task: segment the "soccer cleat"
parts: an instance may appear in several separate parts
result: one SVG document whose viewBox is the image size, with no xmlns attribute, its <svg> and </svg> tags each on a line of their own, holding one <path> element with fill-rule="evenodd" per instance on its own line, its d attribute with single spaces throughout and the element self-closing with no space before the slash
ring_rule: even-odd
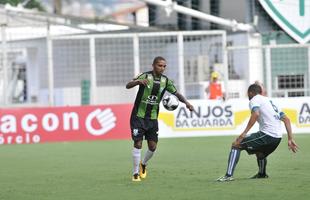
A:
<svg viewBox="0 0 310 200">
<path fill-rule="evenodd" d="M 147 165 L 143 165 L 141 162 L 140 164 L 140 170 L 139 171 L 140 177 L 144 179 L 144 177 L 145 179 L 147 175 L 146 166 Z"/>
<path fill-rule="evenodd" d="M 251 177 L 251 179 L 256 179 L 263 178 L 267 178 L 270 177 L 266 174 L 263 174 L 257 173 L 257 174 Z"/>
<path fill-rule="evenodd" d="M 235 179 L 231 176 L 228 176 L 226 175 L 217 179 L 218 182 L 225 182 L 232 181 Z"/>
<path fill-rule="evenodd" d="M 134 174 L 132 177 L 132 181 L 137 182 L 141 181 L 139 174 Z"/>
</svg>

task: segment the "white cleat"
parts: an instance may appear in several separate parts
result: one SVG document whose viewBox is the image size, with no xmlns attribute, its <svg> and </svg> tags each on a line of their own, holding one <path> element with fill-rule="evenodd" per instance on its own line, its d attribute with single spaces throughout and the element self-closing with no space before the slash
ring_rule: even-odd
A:
<svg viewBox="0 0 310 200">
<path fill-rule="evenodd" d="M 217 179 L 218 182 L 225 182 L 232 181 L 235 179 L 231 176 L 225 176 L 227 175 L 224 176 Z"/>
</svg>

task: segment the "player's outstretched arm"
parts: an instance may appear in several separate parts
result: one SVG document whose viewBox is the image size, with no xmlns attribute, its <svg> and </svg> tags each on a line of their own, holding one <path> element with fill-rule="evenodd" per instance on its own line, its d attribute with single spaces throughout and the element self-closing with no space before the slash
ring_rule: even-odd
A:
<svg viewBox="0 0 310 200">
<path fill-rule="evenodd" d="M 297 152 L 298 148 L 298 146 L 294 140 L 293 137 L 291 125 L 290 119 L 285 115 L 284 115 L 281 120 L 284 122 L 288 137 L 288 146 L 289 150 L 290 150 L 295 153 Z"/>
<path fill-rule="evenodd" d="M 185 104 L 187 108 L 191 111 L 195 110 L 194 109 L 194 108 L 186 99 L 183 95 L 177 92 L 176 91 L 175 95 L 179 100 L 180 101 Z"/>
<path fill-rule="evenodd" d="M 137 80 L 133 80 L 131 81 L 126 84 L 126 88 L 129 89 L 135 87 L 137 85 L 142 85 L 147 86 L 148 80 L 146 79 L 141 79 L 143 80 L 139 79 L 135 79 Z"/>
</svg>

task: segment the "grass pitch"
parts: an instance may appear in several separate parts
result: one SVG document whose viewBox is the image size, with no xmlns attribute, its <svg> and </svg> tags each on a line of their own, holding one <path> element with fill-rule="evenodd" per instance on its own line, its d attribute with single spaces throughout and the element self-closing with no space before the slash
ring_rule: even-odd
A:
<svg viewBox="0 0 310 200">
<path fill-rule="evenodd" d="M 124 200 L 139 199 L 148 200 L 219 199 L 226 199 L 233 200 L 248 199 L 255 200 L 270 199 L 274 200 L 309 199 L 310 177 L 309 171 L 310 165 L 310 135 L 296 135 L 295 138 L 300 147 L 300 151 L 296 155 L 287 150 L 287 140 L 285 136 L 278 148 L 269 158 L 267 169 L 270 178 L 262 180 L 252 180 L 248 178 L 257 172 L 256 156 L 249 156 L 243 151 L 235 172 L 235 181 L 224 183 L 219 183 L 214 180 L 225 173 L 230 145 L 235 136 L 217 137 L 160 139 L 157 152 L 150 162 L 148 168 L 148 178 L 141 182 L 131 182 L 132 160 L 131 155 L 132 141 L 105 141 L 89 142 L 57 143 L 29 145 L 0 146 L 0 186 L 1 190 L 0 195 L 1 200 L 88 200 L 101 199 L 112 200 L 117 199 Z M 144 148 L 144 152 L 147 144 L 144 143 Z"/>
</svg>

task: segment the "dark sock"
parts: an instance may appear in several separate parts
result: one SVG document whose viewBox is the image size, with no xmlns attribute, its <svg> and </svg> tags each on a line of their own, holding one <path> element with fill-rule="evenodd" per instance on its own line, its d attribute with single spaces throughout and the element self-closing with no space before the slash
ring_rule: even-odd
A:
<svg viewBox="0 0 310 200">
<path fill-rule="evenodd" d="M 228 176 L 232 176 L 234 172 L 234 170 L 238 162 L 240 156 L 240 152 L 242 152 L 238 149 L 232 148 L 230 154 L 229 153 L 228 165 L 226 175 Z"/>
<path fill-rule="evenodd" d="M 266 170 L 267 160 L 266 158 L 262 159 L 257 159 L 257 161 L 259 169 L 259 174 L 265 175 L 266 174 Z"/>
</svg>

